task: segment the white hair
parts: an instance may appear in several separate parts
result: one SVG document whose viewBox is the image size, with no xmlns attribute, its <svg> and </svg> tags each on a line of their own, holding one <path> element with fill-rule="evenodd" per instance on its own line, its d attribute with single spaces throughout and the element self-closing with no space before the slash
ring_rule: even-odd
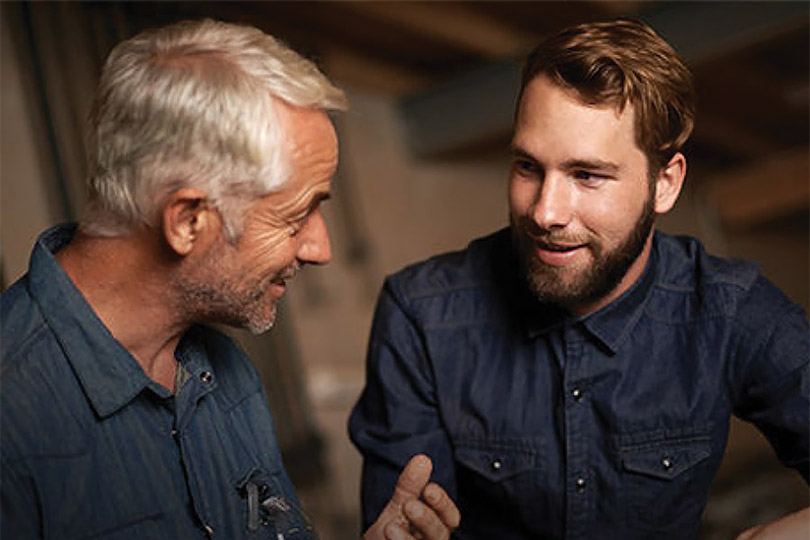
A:
<svg viewBox="0 0 810 540">
<path fill-rule="evenodd" d="M 114 236 L 128 234 L 141 225 L 154 225 L 169 194 L 184 186 L 201 188 L 222 216 L 226 238 L 234 242 L 242 228 L 240 207 L 249 199 L 269 193 L 285 183 L 290 173 L 283 146 L 284 134 L 275 110 L 277 98 L 293 105 L 328 110 L 346 110 L 347 102 L 343 92 L 331 84 L 313 63 L 257 28 L 209 20 L 180 22 L 163 28 L 148 30 L 116 46 L 105 63 L 89 120 L 88 141 L 88 204 L 81 222 L 82 230 L 91 235 Z"/>
</svg>

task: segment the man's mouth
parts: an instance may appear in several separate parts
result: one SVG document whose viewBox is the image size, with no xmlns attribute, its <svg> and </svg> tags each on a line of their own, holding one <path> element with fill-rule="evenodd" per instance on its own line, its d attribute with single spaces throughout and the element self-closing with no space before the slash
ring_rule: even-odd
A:
<svg viewBox="0 0 810 540">
<path fill-rule="evenodd" d="M 270 282 L 270 288 L 276 292 L 278 296 L 282 296 L 286 289 L 287 281 L 291 279 L 296 275 L 298 268 L 297 266 L 293 267 L 290 267 L 284 270 Z"/>
<path fill-rule="evenodd" d="M 550 266 L 566 266 L 571 264 L 587 250 L 587 244 L 579 243 L 555 243 L 534 239 L 534 253 L 542 262 Z"/>
<path fill-rule="evenodd" d="M 562 244 L 550 243 L 539 241 L 535 241 L 536 244 L 539 249 L 541 249 L 553 252 L 565 252 L 574 250 L 585 246 L 582 244 Z"/>
</svg>

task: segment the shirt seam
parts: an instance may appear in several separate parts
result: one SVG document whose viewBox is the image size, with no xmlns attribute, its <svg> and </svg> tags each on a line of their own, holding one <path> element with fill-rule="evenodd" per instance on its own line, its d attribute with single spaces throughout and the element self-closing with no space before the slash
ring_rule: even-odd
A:
<svg viewBox="0 0 810 540">
<path fill-rule="evenodd" d="M 18 362 L 27 358 L 30 351 L 34 346 L 42 342 L 37 339 L 44 333 L 49 333 L 54 334 L 53 330 L 47 322 L 43 320 L 24 339 L 21 346 L 14 351 L 9 353 L 5 356 L 3 362 L 4 366 L 3 373 L 6 369 L 17 368 Z M 55 341 L 61 350 L 63 348 L 56 338 Z"/>
<path fill-rule="evenodd" d="M 483 283 L 479 284 L 471 284 L 459 286 L 437 288 L 434 290 L 427 291 L 421 290 L 417 292 L 407 293 L 403 290 L 401 294 L 402 298 L 407 302 L 410 303 L 451 293 L 469 291 L 479 291 L 497 288 L 497 284 L 493 283 Z"/>
</svg>

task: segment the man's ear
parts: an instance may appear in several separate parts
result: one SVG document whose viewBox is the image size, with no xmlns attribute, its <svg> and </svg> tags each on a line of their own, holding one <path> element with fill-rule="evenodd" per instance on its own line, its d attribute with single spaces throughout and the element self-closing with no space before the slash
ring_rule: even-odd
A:
<svg viewBox="0 0 810 540">
<path fill-rule="evenodd" d="M 167 243 L 178 255 L 184 256 L 189 254 L 197 243 L 203 241 L 219 224 L 216 212 L 208 203 L 206 191 L 194 188 L 181 188 L 171 194 L 162 210 L 162 219 L 163 233 Z"/>
<path fill-rule="evenodd" d="M 655 213 L 662 214 L 668 212 L 675 204 L 682 188 L 686 173 L 686 160 L 683 154 L 678 151 L 670 160 L 659 172 L 656 181 L 655 208 Z"/>
</svg>

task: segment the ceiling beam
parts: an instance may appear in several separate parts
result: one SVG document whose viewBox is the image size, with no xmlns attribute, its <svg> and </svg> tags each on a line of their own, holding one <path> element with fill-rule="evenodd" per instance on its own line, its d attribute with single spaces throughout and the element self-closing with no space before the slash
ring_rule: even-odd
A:
<svg viewBox="0 0 810 540">
<path fill-rule="evenodd" d="M 810 148 L 802 147 L 772 157 L 744 168 L 708 179 L 703 195 L 715 210 L 723 226 L 732 229 L 743 229 L 808 209 L 810 205 Z"/>
<path fill-rule="evenodd" d="M 507 61 L 487 66 L 474 73 L 460 76 L 430 90 L 404 99 L 400 104 L 410 147 L 415 155 L 426 157 L 451 153 L 480 140 L 491 139 L 496 134 L 508 134 L 512 126 L 513 105 L 518 87 L 520 68 L 516 61 Z M 806 23 L 810 8 L 804 2 L 672 2 L 661 5 L 656 4 L 633 15 L 646 21 L 671 42 L 689 64 L 695 66 L 740 43 L 750 43 L 783 29 Z"/>
<path fill-rule="evenodd" d="M 368 56 L 356 53 L 346 48 L 340 48 L 333 46 L 322 55 L 322 62 L 328 74 L 336 83 L 366 92 L 397 96 L 403 96 L 426 87 L 432 79 L 392 63 L 378 61 Z"/>
<path fill-rule="evenodd" d="M 536 36 L 528 34 L 474 11 L 463 2 L 399 2 L 395 1 L 381 2 L 367 1 L 346 3 L 345 8 L 354 9 L 368 17 L 372 18 L 391 26 L 405 28 L 444 42 L 454 47 L 477 54 L 487 59 L 497 59 L 521 53 L 536 40 Z"/>
</svg>

